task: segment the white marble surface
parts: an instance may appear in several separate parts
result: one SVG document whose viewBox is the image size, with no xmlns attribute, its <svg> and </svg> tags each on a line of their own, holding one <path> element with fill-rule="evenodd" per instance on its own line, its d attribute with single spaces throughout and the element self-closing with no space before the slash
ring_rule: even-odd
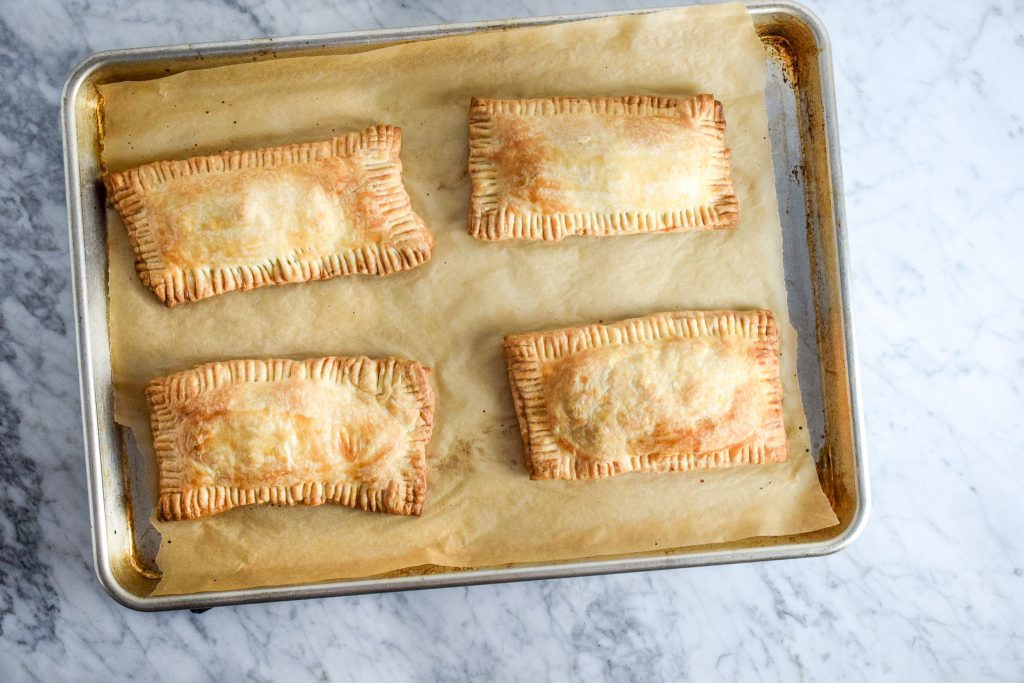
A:
<svg viewBox="0 0 1024 683">
<path fill-rule="evenodd" d="M 396 26 L 632 6 L 607 0 L 520 0 L 490 4 L 455 1 L 324 2 L 276 0 L 78 0 L 6 0 L 0 13 L 0 528 L 0 680 L 392 679 L 397 680 L 799 680 L 1020 680 L 1024 675 L 1024 523 L 1021 422 L 1024 418 L 1024 234 L 1019 227 L 1024 210 L 1024 87 L 1024 11 L 1019 2 L 811 2 L 832 33 L 836 70 L 864 405 L 872 462 L 874 513 L 867 530 L 851 550 L 823 559 L 216 609 L 207 613 L 138 614 L 119 607 L 103 593 L 92 573 L 74 354 L 58 113 L 59 90 L 70 68 L 89 53 L 107 48 Z"/>
</svg>

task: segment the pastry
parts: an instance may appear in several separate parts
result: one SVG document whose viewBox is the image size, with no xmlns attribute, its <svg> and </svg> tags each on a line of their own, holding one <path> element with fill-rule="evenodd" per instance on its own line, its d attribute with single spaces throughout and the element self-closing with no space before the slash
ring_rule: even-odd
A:
<svg viewBox="0 0 1024 683">
<path fill-rule="evenodd" d="M 146 387 L 159 472 L 159 517 L 163 520 L 200 519 L 238 506 L 268 503 L 282 505 L 335 503 L 364 510 L 407 515 L 420 515 L 426 491 L 425 446 L 431 435 L 434 401 L 426 369 L 412 360 L 326 357 L 307 360 L 236 360 L 211 363 L 154 380 Z"/>
<path fill-rule="evenodd" d="M 607 477 L 629 472 L 665 472 L 783 461 L 787 457 L 778 353 L 778 330 L 772 312 L 764 310 L 747 311 L 707 311 L 663 313 L 606 325 L 601 324 L 507 337 L 503 347 L 531 477 L 535 479 L 583 479 Z"/>
<path fill-rule="evenodd" d="M 506 100 L 476 98 L 471 103 L 469 172 L 472 182 L 469 234 L 487 240 L 515 239 L 560 240 L 571 235 L 611 235 L 733 228 L 738 224 L 738 203 L 732 185 L 722 105 L 709 94 L 685 99 L 648 96 Z"/>
<path fill-rule="evenodd" d="M 225 292 L 353 274 L 386 275 L 420 265 L 430 257 L 433 240 L 422 220 L 414 213 L 402 181 L 399 155 L 401 132 L 397 127 L 378 126 L 329 140 L 271 148 L 229 152 L 177 161 L 156 162 L 103 177 L 109 197 L 126 225 L 137 258 L 136 265 L 141 281 L 167 306 L 194 301 Z"/>
</svg>

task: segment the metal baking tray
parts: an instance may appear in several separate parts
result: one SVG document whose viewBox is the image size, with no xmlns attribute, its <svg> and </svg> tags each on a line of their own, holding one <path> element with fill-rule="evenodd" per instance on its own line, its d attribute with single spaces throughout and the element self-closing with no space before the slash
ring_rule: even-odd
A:
<svg viewBox="0 0 1024 683">
<path fill-rule="evenodd" d="M 83 422 L 95 568 L 101 584 L 121 605 L 140 610 L 206 608 L 218 605 L 622 572 L 825 555 L 851 544 L 866 524 L 870 499 L 859 403 L 849 295 L 847 250 L 831 57 L 827 34 L 820 20 L 800 5 L 790 2 L 753 2 L 748 5 L 768 58 L 767 102 L 777 189 L 784 236 L 784 261 L 791 316 L 799 334 L 798 366 L 820 481 L 841 522 L 837 527 L 800 535 L 760 538 L 632 555 L 475 569 L 415 568 L 385 576 L 310 584 L 156 597 L 149 595 L 160 578 L 154 561 L 154 531 L 148 521 L 146 475 L 130 469 L 129 438 L 114 420 L 107 318 L 107 272 L 105 200 L 99 181 L 99 139 L 96 84 L 153 78 L 190 69 L 298 55 L 343 53 L 381 45 L 452 35 L 595 18 L 627 12 L 583 14 L 283 38 L 108 51 L 86 58 L 69 75 L 62 94 L 62 124 Z"/>
</svg>

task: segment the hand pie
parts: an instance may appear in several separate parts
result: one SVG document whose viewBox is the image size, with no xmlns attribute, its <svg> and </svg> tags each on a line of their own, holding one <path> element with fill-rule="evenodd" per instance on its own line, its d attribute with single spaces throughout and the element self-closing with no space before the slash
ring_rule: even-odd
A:
<svg viewBox="0 0 1024 683">
<path fill-rule="evenodd" d="M 374 512 L 419 515 L 426 492 L 425 446 L 431 435 L 434 401 L 426 369 L 412 360 L 327 357 L 302 361 L 280 360 L 237 360 L 211 363 L 154 380 L 146 387 L 159 472 L 159 517 L 163 520 L 198 519 L 238 506 L 269 503 L 280 505 L 318 505 L 328 502 Z"/>
<path fill-rule="evenodd" d="M 103 177 L 110 201 L 121 214 L 137 257 L 136 265 L 141 281 L 169 306 L 232 291 L 354 274 L 386 275 L 420 265 L 430 257 L 433 240 L 422 220 L 413 212 L 401 177 L 400 128 L 378 125 L 361 132 L 318 142 L 244 151 L 233 151 L 179 161 L 161 161 Z"/>
<path fill-rule="evenodd" d="M 559 240 L 571 235 L 611 235 L 733 228 L 738 224 L 738 202 L 732 186 L 722 105 L 709 94 L 686 99 L 648 96 L 506 100 L 475 98 L 471 103 L 469 172 L 473 183 L 469 234 L 487 240 L 516 239 Z"/>
<path fill-rule="evenodd" d="M 665 472 L 783 461 L 787 456 L 778 355 L 778 332 L 773 314 L 767 310 L 663 313 L 619 322 L 507 337 L 504 346 L 511 386 L 532 479 L 586 479 L 607 477 L 629 472 Z"/>
</svg>

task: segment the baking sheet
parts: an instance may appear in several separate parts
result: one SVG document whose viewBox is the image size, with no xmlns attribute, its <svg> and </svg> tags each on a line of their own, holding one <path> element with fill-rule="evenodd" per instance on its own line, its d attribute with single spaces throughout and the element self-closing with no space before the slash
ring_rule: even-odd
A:
<svg viewBox="0 0 1024 683">
<path fill-rule="evenodd" d="M 814 530 L 837 523 L 817 481 L 795 374 L 795 337 L 786 312 L 781 243 L 764 106 L 764 53 L 743 6 L 721 5 L 413 43 L 347 56 L 296 58 L 188 72 L 159 80 L 101 86 L 105 120 L 104 159 L 111 171 L 148 161 L 325 137 L 379 122 L 403 126 L 405 177 L 414 204 L 438 239 L 433 259 L 424 267 L 386 279 L 348 278 L 227 295 L 167 310 L 137 282 L 123 225 L 110 212 L 110 322 L 117 419 L 134 431 L 148 458 L 151 454 L 142 387 L 153 376 L 218 358 L 336 354 L 403 355 L 433 366 L 439 412 L 429 450 L 430 487 L 423 517 L 412 519 L 372 515 L 341 508 L 239 509 L 203 522 L 158 524 L 163 540 L 158 561 L 165 575 L 157 594 L 316 581 L 381 573 L 414 565 L 481 566 L 626 553 Z M 781 465 L 662 477 L 630 475 L 593 483 L 528 481 L 499 346 L 504 334 L 680 309 L 772 307 L 781 321 L 786 423 L 792 457 Z M 481 243 L 465 235 L 468 198 L 466 119 L 470 97 L 651 94 L 684 96 L 710 91 L 724 102 L 742 220 L 737 232 L 569 240 L 558 245 Z"/>
</svg>

